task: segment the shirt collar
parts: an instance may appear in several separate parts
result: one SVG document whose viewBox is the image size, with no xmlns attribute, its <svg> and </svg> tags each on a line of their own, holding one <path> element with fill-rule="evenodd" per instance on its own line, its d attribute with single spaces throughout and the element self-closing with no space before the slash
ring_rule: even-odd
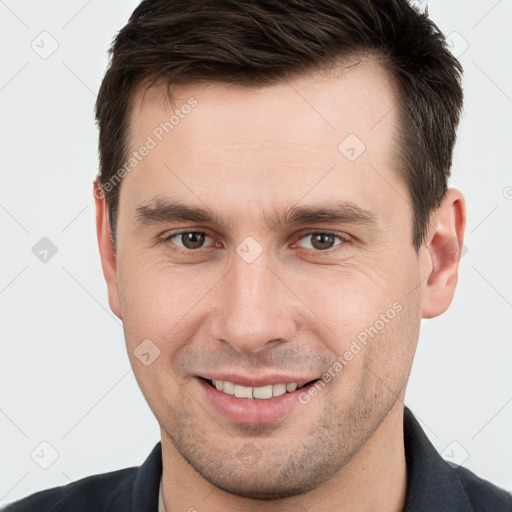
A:
<svg viewBox="0 0 512 512">
<path fill-rule="evenodd" d="M 450 512 L 472 512 L 473 510 L 462 485 L 457 476 L 456 470 L 441 457 L 428 438 L 411 411 L 405 406 L 404 413 L 404 442 L 407 470 L 407 487 L 405 505 L 402 512 L 416 512 L 444 510 L 450 510 Z"/>
</svg>

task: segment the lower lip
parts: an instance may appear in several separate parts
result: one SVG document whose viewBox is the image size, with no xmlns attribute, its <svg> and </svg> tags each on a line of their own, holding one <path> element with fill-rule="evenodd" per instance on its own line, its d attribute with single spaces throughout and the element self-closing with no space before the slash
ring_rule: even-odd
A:
<svg viewBox="0 0 512 512">
<path fill-rule="evenodd" d="M 237 398 L 217 390 L 202 378 L 197 379 L 208 397 L 220 413 L 228 419 L 236 423 L 254 424 L 270 423 L 281 419 L 291 413 L 295 407 L 300 404 L 299 397 L 300 394 L 307 391 L 315 382 L 296 390 L 292 392 L 287 392 L 281 396 L 263 400 L 253 399 Z"/>
</svg>

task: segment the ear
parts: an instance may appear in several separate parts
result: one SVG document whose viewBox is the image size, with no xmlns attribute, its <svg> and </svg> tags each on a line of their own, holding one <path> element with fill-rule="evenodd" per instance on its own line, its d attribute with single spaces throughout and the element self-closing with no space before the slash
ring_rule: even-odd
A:
<svg viewBox="0 0 512 512">
<path fill-rule="evenodd" d="M 93 193 L 95 201 L 96 213 L 96 225 L 99 250 L 104 277 L 107 285 L 109 304 L 112 310 L 116 316 L 122 319 L 120 306 L 119 295 L 117 284 L 117 263 L 115 251 L 110 228 L 108 207 L 105 198 L 102 186 L 96 179 L 93 185 Z"/>
<path fill-rule="evenodd" d="M 424 290 L 422 302 L 422 318 L 433 318 L 443 313 L 452 302 L 458 278 L 458 269 L 463 247 L 464 235 L 466 223 L 466 210 L 465 199 L 461 192 L 455 189 L 448 189 L 440 207 L 432 214 L 427 241 L 424 248 L 426 252 L 427 266 L 431 271 L 424 285 Z"/>
</svg>

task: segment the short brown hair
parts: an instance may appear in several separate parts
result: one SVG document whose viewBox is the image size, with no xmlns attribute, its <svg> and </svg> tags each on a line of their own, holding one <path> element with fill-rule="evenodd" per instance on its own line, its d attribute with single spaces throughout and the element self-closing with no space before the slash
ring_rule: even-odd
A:
<svg viewBox="0 0 512 512">
<path fill-rule="evenodd" d="M 392 76 L 397 86 L 400 127 L 398 136 L 399 172 L 409 191 L 413 213 L 412 241 L 417 251 L 424 240 L 431 212 L 438 207 L 446 191 L 463 98 L 461 83 L 462 67 L 448 49 L 443 35 L 426 13 L 421 13 L 402 0 L 143 0 L 115 39 L 110 50 L 110 63 L 100 88 L 96 104 L 96 117 L 99 128 L 100 183 L 104 186 L 123 167 L 127 154 L 131 103 L 135 93 L 159 80 L 169 85 L 203 81 L 233 83 L 254 86 L 268 85 L 293 76 L 331 67 L 342 58 L 363 53 L 375 55 Z M 104 189 L 114 244 L 120 185 Z"/>
</svg>

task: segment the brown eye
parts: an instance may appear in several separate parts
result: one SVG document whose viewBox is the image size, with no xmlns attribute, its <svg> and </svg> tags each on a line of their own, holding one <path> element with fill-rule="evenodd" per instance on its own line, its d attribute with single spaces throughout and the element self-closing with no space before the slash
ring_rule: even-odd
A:
<svg viewBox="0 0 512 512">
<path fill-rule="evenodd" d="M 325 232 L 313 232 L 305 235 L 299 240 L 310 240 L 304 245 L 301 247 L 309 248 L 318 251 L 327 251 L 336 247 L 337 246 L 341 245 L 346 241 L 343 237 L 335 233 Z M 335 242 L 339 239 L 339 243 Z"/>
<path fill-rule="evenodd" d="M 315 249 L 320 250 L 330 249 L 335 241 L 335 237 L 330 234 L 319 233 L 311 235 L 311 241 L 312 245 Z"/>
<path fill-rule="evenodd" d="M 194 250 L 201 249 L 204 244 L 206 239 L 209 238 L 205 233 L 199 232 L 181 232 L 169 236 L 166 240 L 170 241 L 179 247 L 190 250 Z"/>
<path fill-rule="evenodd" d="M 205 235 L 202 233 L 189 232 L 191 233 L 186 233 L 179 235 L 181 236 L 181 240 L 184 246 L 189 249 L 196 249 L 201 247 L 204 243 Z"/>
</svg>

